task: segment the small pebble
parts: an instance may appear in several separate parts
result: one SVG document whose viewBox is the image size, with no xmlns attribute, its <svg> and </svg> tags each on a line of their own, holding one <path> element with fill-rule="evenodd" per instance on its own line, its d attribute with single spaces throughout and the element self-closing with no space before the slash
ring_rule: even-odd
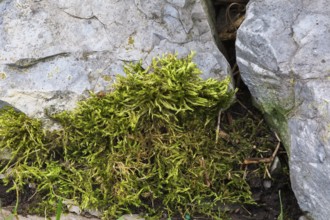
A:
<svg viewBox="0 0 330 220">
<path fill-rule="evenodd" d="M 271 166 L 270 171 L 272 174 L 275 172 L 279 171 L 281 167 L 281 164 L 279 158 L 276 156 L 274 159 L 274 160 Z"/>
<path fill-rule="evenodd" d="M 185 216 L 185 220 L 191 220 L 191 218 L 189 214 L 186 214 Z"/>
<path fill-rule="evenodd" d="M 29 188 L 34 189 L 36 188 L 36 184 L 34 183 L 30 183 L 28 184 Z"/>
<path fill-rule="evenodd" d="M 67 208 L 69 212 L 74 213 L 78 215 L 81 214 L 82 211 L 81 210 L 79 207 L 79 206 L 72 205 L 68 205 Z"/>
<path fill-rule="evenodd" d="M 271 188 L 272 184 L 271 180 L 267 179 L 266 179 L 264 180 L 263 181 L 263 185 L 265 189 L 267 189 Z"/>
<path fill-rule="evenodd" d="M 102 214 L 103 213 L 97 210 L 89 210 L 87 211 L 90 215 L 101 218 Z"/>
<path fill-rule="evenodd" d="M 143 220 L 145 219 L 136 214 L 127 214 L 122 216 L 118 219 L 116 220 Z"/>
<path fill-rule="evenodd" d="M 308 216 L 303 215 L 299 217 L 298 220 L 310 220 L 310 218 L 306 217 Z"/>
</svg>

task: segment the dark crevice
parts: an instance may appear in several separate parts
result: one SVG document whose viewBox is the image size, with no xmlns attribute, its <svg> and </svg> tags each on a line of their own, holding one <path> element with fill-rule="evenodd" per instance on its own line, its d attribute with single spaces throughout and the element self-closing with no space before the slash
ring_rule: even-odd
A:
<svg viewBox="0 0 330 220">
<path fill-rule="evenodd" d="M 282 200 L 284 219 L 296 220 L 303 214 L 298 205 L 296 199 L 292 190 L 288 170 L 288 158 L 283 146 L 282 145 L 279 152 L 277 155 L 281 163 L 282 169 L 283 172 L 272 175 L 272 186 L 266 189 L 263 185 L 265 178 L 250 178 L 249 182 L 253 196 L 256 199 L 257 205 L 248 205 L 237 209 L 229 216 L 234 220 L 244 220 L 251 219 L 255 220 L 270 219 L 277 219 L 280 213 L 280 208 L 279 193 L 280 191 Z M 238 90 L 236 96 L 238 101 L 228 110 L 228 114 L 232 114 L 235 118 L 235 112 L 248 112 L 254 114 L 257 119 L 264 121 L 261 113 L 253 104 L 252 97 L 248 88 L 241 79 L 239 69 L 236 62 L 236 56 L 235 43 L 237 30 L 245 17 L 245 10 L 248 0 L 212 0 L 215 13 L 215 25 L 218 37 L 220 38 L 221 44 L 218 48 L 225 49 L 224 53 L 232 69 L 235 86 Z M 273 132 L 269 129 L 269 136 L 275 138 Z"/>
<path fill-rule="evenodd" d="M 14 63 L 10 63 L 6 64 L 8 66 L 14 68 L 22 69 L 25 68 L 29 68 L 39 63 L 49 61 L 54 59 L 58 57 L 66 57 L 70 55 L 71 54 L 67 52 L 63 52 L 61 53 L 55 54 L 39 58 L 23 58 L 18 60 Z"/>
</svg>

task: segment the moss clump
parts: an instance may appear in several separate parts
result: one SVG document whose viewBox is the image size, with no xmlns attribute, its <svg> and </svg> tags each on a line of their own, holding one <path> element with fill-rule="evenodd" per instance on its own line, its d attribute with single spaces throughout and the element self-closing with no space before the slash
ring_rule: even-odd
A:
<svg viewBox="0 0 330 220">
<path fill-rule="evenodd" d="M 136 212 L 146 214 L 157 219 L 164 215 L 169 216 L 204 215 L 219 219 L 223 216 L 221 204 L 252 203 L 249 188 L 238 165 L 241 155 L 238 148 L 228 147 L 228 141 L 221 139 L 216 143 L 216 129 L 219 110 L 227 108 L 232 101 L 234 93 L 229 87 L 229 79 L 220 82 L 213 79 L 203 80 L 199 77 L 200 71 L 192 61 L 192 55 L 182 59 L 171 54 L 153 60 L 149 68 L 143 69 L 141 63 L 125 66 L 126 77 L 118 76 L 113 91 L 106 94 L 101 97 L 96 95 L 80 103 L 74 111 L 61 113 L 50 116 L 62 125 L 62 130 L 48 131 L 43 130 L 41 122 L 9 109 L 2 110 L 0 117 L 0 149 L 12 151 L 11 160 L 1 160 L 1 174 L 5 174 L 7 183 L 14 182 L 12 189 L 22 193 L 28 184 L 35 186 L 34 198 L 40 212 L 44 213 L 43 209 L 54 210 L 58 201 L 79 205 L 83 209 L 97 209 L 102 211 L 105 219 L 111 219 L 126 213 Z"/>
</svg>

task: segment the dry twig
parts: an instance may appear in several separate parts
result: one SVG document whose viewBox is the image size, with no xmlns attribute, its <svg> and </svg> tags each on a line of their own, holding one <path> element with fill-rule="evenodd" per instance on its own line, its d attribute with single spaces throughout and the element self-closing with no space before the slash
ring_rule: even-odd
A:
<svg viewBox="0 0 330 220">
<path fill-rule="evenodd" d="M 218 114 L 218 118 L 216 132 L 216 141 L 215 141 L 217 145 L 218 142 L 220 130 L 221 117 L 222 109 L 220 109 Z"/>
<path fill-rule="evenodd" d="M 243 164 L 247 165 L 250 164 L 267 163 L 272 163 L 277 154 L 278 150 L 279 150 L 280 144 L 281 143 L 279 138 L 277 134 L 275 133 L 277 132 L 274 132 L 276 137 L 278 141 L 278 143 L 271 157 L 265 158 L 248 158 L 244 160 Z"/>
</svg>

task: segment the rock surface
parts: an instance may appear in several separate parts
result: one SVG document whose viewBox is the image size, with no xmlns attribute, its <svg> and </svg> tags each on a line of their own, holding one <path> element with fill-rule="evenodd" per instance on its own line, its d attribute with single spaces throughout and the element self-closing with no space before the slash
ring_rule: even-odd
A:
<svg viewBox="0 0 330 220">
<path fill-rule="evenodd" d="M 328 220 L 330 215 L 330 107 L 330 15 L 330 9 L 328 0 L 280 0 L 276 1 L 270 0 L 251 0 L 248 6 L 246 18 L 238 32 L 238 38 L 236 42 L 237 60 L 243 79 L 255 100 L 256 104 L 265 114 L 268 120 L 279 133 L 290 155 L 290 172 L 293 190 L 302 209 L 307 212 L 313 218 L 317 220 Z"/>
<path fill-rule="evenodd" d="M 41 217 L 29 215 L 25 216 L 19 215 L 13 215 L 10 211 L 2 209 L 0 212 L 0 220 L 40 220 L 45 220 L 45 217 Z M 89 218 L 73 214 L 69 213 L 71 214 L 62 214 L 61 216 L 61 220 L 101 220 L 98 218 L 92 218 L 94 217 Z M 55 220 L 56 218 L 57 217 L 52 217 L 51 220 Z M 136 218 L 134 219 L 129 219 L 132 220 L 137 220 L 140 218 Z M 127 219 L 122 219 L 125 220 Z"/>
<path fill-rule="evenodd" d="M 32 215 L 25 216 L 17 215 L 19 216 L 14 216 L 10 211 L 2 209 L 0 212 L 0 220 L 16 219 L 19 220 L 45 220 L 45 217 L 31 216 Z M 85 217 L 78 215 L 70 213 L 68 214 L 62 214 L 61 216 L 61 220 L 100 220 L 100 218 L 89 217 Z M 137 215 L 132 215 L 126 214 L 117 219 L 120 220 L 143 220 L 145 219 Z M 55 217 L 51 217 L 52 220 L 54 220 L 57 218 Z"/>
<path fill-rule="evenodd" d="M 187 55 L 192 50 L 197 52 L 195 60 L 204 73 L 204 78 L 213 77 L 222 78 L 228 74 L 229 66 L 223 55 L 219 52 L 213 37 L 214 33 L 206 2 L 202 0 L 154 0 L 150 1 L 140 0 L 111 0 L 107 1 L 99 0 L 92 1 L 80 0 L 60 0 L 56 1 L 46 0 L 22 0 L 18 1 L 2 0 L 0 6 L 0 104 L 4 102 L 15 107 L 31 116 L 44 117 L 44 108 L 51 110 L 71 109 L 79 99 L 88 95 L 90 90 L 96 92 L 109 89 L 109 85 L 115 80 L 115 74 L 123 74 L 123 68 L 124 63 L 142 59 L 146 67 L 153 57 L 170 52 L 176 52 L 181 56 Z"/>
</svg>

